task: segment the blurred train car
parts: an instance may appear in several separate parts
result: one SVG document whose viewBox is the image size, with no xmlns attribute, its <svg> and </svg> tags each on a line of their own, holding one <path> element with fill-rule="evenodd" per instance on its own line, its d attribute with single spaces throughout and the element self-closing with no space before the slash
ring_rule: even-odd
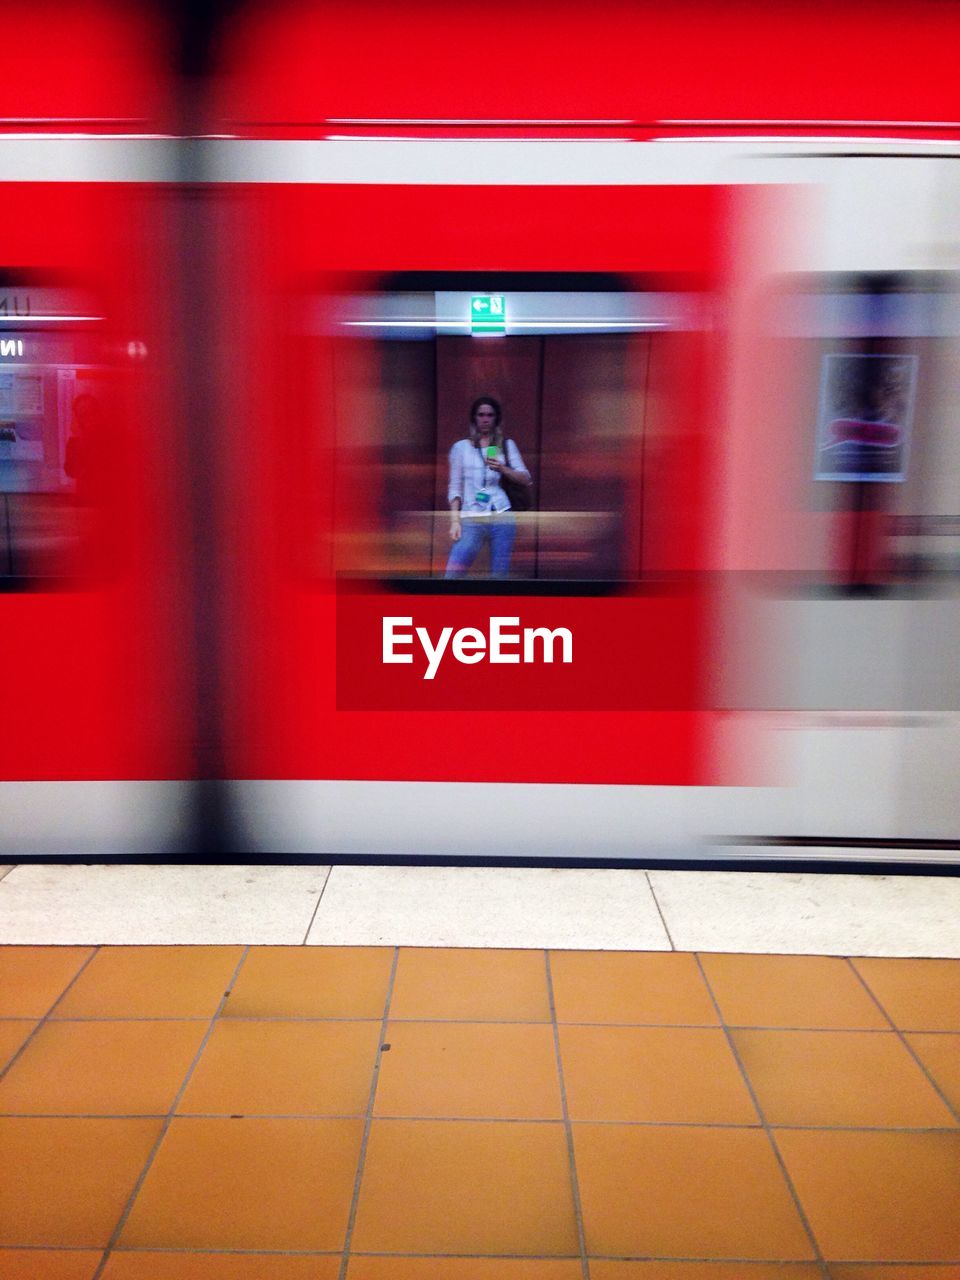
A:
<svg viewBox="0 0 960 1280">
<path fill-rule="evenodd" d="M 960 687 L 956 661 L 960 463 L 955 404 L 960 128 L 951 113 L 952 53 L 960 17 L 941 4 L 851 6 L 808 20 L 796 5 L 488 5 L 252 3 L 223 12 L 207 81 L 173 85 L 168 47 L 147 10 L 60 6 L 11 24 L 18 66 L 32 67 L 29 119 L 19 90 L 0 139 L 5 254 L 0 309 L 0 458 L 5 524 L 4 630 L 15 667 L 1 767 L 7 848 L 16 856 L 197 853 L 209 828 L 208 856 L 649 859 L 796 857 L 930 863 L 956 861 Z M 483 555 L 465 578 L 449 581 L 448 456 L 478 396 L 495 396 L 533 480 L 531 509 L 518 512 L 509 579 L 492 578 Z M 197 780 L 226 782 L 227 805 L 196 811 Z"/>
<path fill-rule="evenodd" d="M 778 857 L 778 845 L 805 839 L 809 856 L 951 862 L 956 856 L 958 721 L 956 551 L 960 472 L 951 383 L 959 335 L 955 295 L 958 123 L 951 121 L 949 57 L 958 17 L 940 5 L 919 5 L 905 27 L 895 5 L 849 6 L 807 23 L 796 6 L 485 6 L 474 9 L 249 5 L 226 33 L 207 158 L 218 201 L 222 448 L 230 502 L 227 772 L 253 848 L 266 852 L 397 857 Z M 533 476 L 534 510 L 520 514 L 510 581 L 447 581 L 446 457 L 476 395 L 495 395 Z M 498 664 L 486 647 L 495 627 L 567 629 L 574 661 L 525 662 L 519 639 Z M 429 662 L 445 626 L 475 647 Z M 943 563 L 923 558 L 932 537 Z"/>
<path fill-rule="evenodd" d="M 102 857 L 173 848 L 180 839 L 184 816 L 182 781 L 195 773 L 191 616 L 184 593 L 183 447 L 171 370 L 176 367 L 176 281 L 171 262 L 176 235 L 162 191 L 174 173 L 169 135 L 174 100 L 163 31 L 149 14 L 105 3 L 41 4 L 4 9 L 4 47 L 8 70 L 0 89 L 0 615 L 5 670 L 0 751 L 0 842 L 5 860 L 34 856 Z"/>
</svg>

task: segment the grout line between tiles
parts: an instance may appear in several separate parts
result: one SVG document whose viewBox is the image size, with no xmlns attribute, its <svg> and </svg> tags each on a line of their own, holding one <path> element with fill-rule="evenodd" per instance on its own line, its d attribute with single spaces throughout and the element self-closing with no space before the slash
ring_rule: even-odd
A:
<svg viewBox="0 0 960 1280">
<path fill-rule="evenodd" d="M 847 963 L 857 979 L 881 1013 L 888 1021 L 892 1029 L 906 1050 L 921 1070 L 956 1122 L 960 1125 L 960 1111 L 951 1101 L 908 1040 L 906 1035 L 896 1023 L 858 969 L 852 958 L 846 957 Z M 926 1034 L 920 1031 L 915 1034 Z"/>
<path fill-rule="evenodd" d="M 48 1010 L 37 1023 L 33 1030 L 9 1061 L 0 1073 L 0 1082 L 4 1079 L 7 1074 L 18 1061 L 43 1027 L 51 1017 L 53 1011 L 75 984 L 99 951 L 100 947 L 94 947 L 80 966 L 77 971 L 56 998 Z"/>
<path fill-rule="evenodd" d="M 225 1110 L 209 1112 L 177 1112 L 174 1118 L 183 1122 L 228 1119 L 289 1121 L 293 1122 L 323 1120 L 348 1121 L 365 1120 L 366 1113 L 343 1113 L 309 1112 L 294 1113 L 245 1111 L 240 1113 Z M 571 1127 L 640 1127 L 665 1129 L 680 1128 L 715 1130 L 755 1130 L 765 1127 L 760 1120 L 748 1123 L 662 1120 L 632 1120 L 583 1117 L 570 1121 Z M 557 1126 L 563 1123 L 562 1117 L 505 1116 L 476 1116 L 470 1115 L 443 1116 L 427 1115 L 376 1115 L 377 1123 L 459 1123 L 507 1125 L 511 1124 Z M 915 1134 L 956 1133 L 957 1125 L 923 1126 L 868 1125 L 861 1124 L 841 1125 L 790 1124 L 776 1123 L 776 1131 L 910 1133 Z M 39 1112 L 0 1112 L 0 1120 L 165 1120 L 169 1113 Z"/>
<path fill-rule="evenodd" d="M 197 1255 L 201 1256 L 220 1255 L 244 1257 L 248 1256 L 339 1257 L 339 1250 L 264 1249 L 199 1246 L 138 1245 L 133 1247 L 119 1246 L 113 1250 L 114 1254 L 134 1257 L 140 1254 Z M 19 1244 L 15 1245 L 0 1245 L 0 1259 L 6 1251 L 26 1252 L 102 1252 L 95 1246 L 53 1244 L 49 1245 Z"/>
<path fill-rule="evenodd" d="M 571 1186 L 583 1280 L 590 1280 L 590 1268 L 586 1245 L 582 1206 L 576 1165 L 575 1150 L 563 1068 L 549 950 L 544 950 L 545 973 L 557 1068 L 563 1120 L 569 1162 Z"/>
<path fill-rule="evenodd" d="M 90 1280 L 99 1280 L 125 1226 L 134 1205 L 175 1116 L 178 1105 L 205 1050 L 221 1013 L 236 982 L 250 949 L 245 945 L 196 1052 L 172 1101 L 155 1142 L 147 1158 L 93 1275 Z"/>
<path fill-rule="evenodd" d="M 593 1254 L 591 1259 L 597 1261 L 634 1262 L 663 1262 L 671 1264 L 729 1265 L 736 1264 L 748 1266 L 811 1268 L 818 1264 L 808 1259 L 782 1258 L 767 1258 L 671 1256 Z M 956 1266 L 959 1260 L 953 1259 L 919 1261 L 881 1260 L 856 1258 L 852 1259 L 832 1259 L 825 1265 L 828 1271 L 831 1266 L 841 1266 L 861 1268 L 893 1267 L 897 1268 L 918 1267 L 933 1269 Z M 943 1280 L 953 1280 L 953 1277 L 944 1277 Z"/>
<path fill-rule="evenodd" d="M 477 1253 L 455 1252 L 433 1253 L 357 1251 L 350 1255 L 354 1258 L 365 1258 L 447 1260 L 513 1261 L 532 1262 L 544 1261 L 549 1263 L 558 1262 L 580 1262 L 579 1254 L 529 1254 L 507 1253 Z"/>
<path fill-rule="evenodd" d="M 133 1257 L 149 1254 L 162 1254 L 171 1256 L 280 1257 L 315 1258 L 340 1257 L 340 1250 L 319 1250 L 188 1247 L 155 1246 L 119 1247 L 114 1252 L 119 1255 Z M 589 1256 L 591 1261 L 691 1263 L 713 1265 L 725 1265 L 810 1267 L 816 1265 L 808 1260 L 774 1257 L 704 1257 L 692 1256 L 594 1253 Z M 574 1254 L 458 1253 L 431 1253 L 356 1251 L 351 1255 L 356 1258 L 502 1260 L 561 1262 L 579 1260 Z M 863 1267 L 928 1268 L 955 1267 L 960 1265 L 960 1257 L 930 1260 L 830 1259 L 831 1266 Z M 0 1260 L 6 1252 L 58 1253 L 69 1252 L 98 1252 L 88 1246 L 32 1245 L 0 1245 Z"/>
<path fill-rule="evenodd" d="M 662 908 L 658 898 L 651 879 L 649 870 L 645 870 L 644 874 L 652 897 L 667 938 L 670 944 L 671 951 L 676 952 L 676 947 L 669 928 Z"/>
<path fill-rule="evenodd" d="M 721 1023 L 728 1044 L 777 1162 L 805 1232 L 814 1251 L 816 1262 L 825 1280 L 831 1280 L 831 1274 L 807 1216 L 776 1140 L 739 1053 L 731 1031 L 726 1024 L 722 1010 L 713 990 L 699 953 L 694 953 L 695 960 Z"/>
<path fill-rule="evenodd" d="M 322 886 L 312 913 L 301 945 L 306 945 L 311 931 L 314 925 L 324 893 L 332 873 L 333 868 L 332 864 L 327 868 L 327 872 Z"/>
<path fill-rule="evenodd" d="M 380 1016 L 361 1017 L 306 1015 L 243 1015 L 224 1013 L 223 1020 L 227 1024 L 256 1022 L 271 1023 L 343 1024 L 380 1023 Z M 720 1022 L 636 1022 L 559 1020 L 557 1025 L 574 1027 L 651 1030 L 722 1030 Z M 889 1036 L 896 1033 L 897 1027 L 806 1027 L 736 1023 L 730 1025 L 732 1030 L 783 1033 L 855 1034 Z M 460 1016 L 453 1018 L 401 1018 L 394 1016 L 390 1021 L 403 1025 L 551 1026 L 549 1020 L 527 1019 L 479 1019 Z M 58 1025 L 125 1022 L 134 1023 L 208 1022 L 207 1016 L 85 1016 L 53 1017 L 47 1014 L 49 1021 Z M 904 1033 L 947 1037 L 960 1035 L 959 1028 L 951 1030 L 909 1030 Z M 4 1017 L 0 1014 L 0 1022 L 36 1022 L 34 1017 Z"/>
<path fill-rule="evenodd" d="M 352 1197 L 348 1216 L 338 1280 L 346 1280 L 364 1170 L 367 1148 L 372 1127 L 375 1098 L 388 1027 L 390 1009 L 401 948 L 395 946 L 380 1028 L 380 1035 L 373 1069 Z"/>
</svg>

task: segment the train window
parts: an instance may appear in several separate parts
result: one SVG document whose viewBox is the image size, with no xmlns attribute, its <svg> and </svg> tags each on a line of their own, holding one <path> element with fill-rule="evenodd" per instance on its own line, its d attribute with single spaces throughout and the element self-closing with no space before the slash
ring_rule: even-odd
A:
<svg viewBox="0 0 960 1280">
<path fill-rule="evenodd" d="M 777 329 L 799 354 L 797 367 L 805 370 L 797 401 L 796 439 L 807 439 L 808 510 L 813 514 L 809 555 L 820 562 L 819 578 L 844 590 L 888 591 L 900 585 L 960 572 L 957 535 L 960 528 L 957 439 L 951 369 L 960 335 L 960 301 L 956 281 L 944 273 L 914 273 L 806 278 L 791 282 L 779 296 Z"/>
<path fill-rule="evenodd" d="M 111 512 L 119 469 L 118 376 L 125 372 L 105 339 L 102 309 L 92 291 L 34 276 L 7 273 L 0 278 L 0 590 L 39 588 L 106 572 L 117 540 L 110 536 Z"/>
<path fill-rule="evenodd" d="M 590 593 L 641 580 L 650 562 L 644 527 L 652 512 L 647 473 L 670 443 L 671 389 L 664 351 L 669 339 L 701 328 L 700 296 L 667 280 L 628 281 L 616 276 L 451 274 L 401 275 L 368 288 L 313 297 L 308 305 L 308 330 L 328 343 L 322 382 L 336 444 L 336 572 L 385 580 L 394 588 L 437 592 L 502 591 Z"/>
</svg>

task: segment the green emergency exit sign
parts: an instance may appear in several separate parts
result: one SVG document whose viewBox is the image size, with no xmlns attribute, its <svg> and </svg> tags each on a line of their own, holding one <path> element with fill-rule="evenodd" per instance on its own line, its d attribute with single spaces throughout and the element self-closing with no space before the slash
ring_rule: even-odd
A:
<svg viewBox="0 0 960 1280">
<path fill-rule="evenodd" d="M 505 297 L 501 295 L 474 295 L 471 300 L 471 332 L 475 334 L 505 333 Z"/>
</svg>

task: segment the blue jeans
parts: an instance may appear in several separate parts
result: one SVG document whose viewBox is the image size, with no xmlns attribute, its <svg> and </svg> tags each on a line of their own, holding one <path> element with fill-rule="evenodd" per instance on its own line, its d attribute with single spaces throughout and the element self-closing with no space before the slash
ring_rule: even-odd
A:
<svg viewBox="0 0 960 1280">
<path fill-rule="evenodd" d="M 503 578 L 508 575 L 516 528 L 515 518 L 506 513 L 477 518 L 463 518 L 461 526 L 461 538 L 452 545 L 445 572 L 445 578 L 456 578 L 464 576 L 473 563 L 485 542 L 490 542 L 491 577 Z"/>
</svg>

